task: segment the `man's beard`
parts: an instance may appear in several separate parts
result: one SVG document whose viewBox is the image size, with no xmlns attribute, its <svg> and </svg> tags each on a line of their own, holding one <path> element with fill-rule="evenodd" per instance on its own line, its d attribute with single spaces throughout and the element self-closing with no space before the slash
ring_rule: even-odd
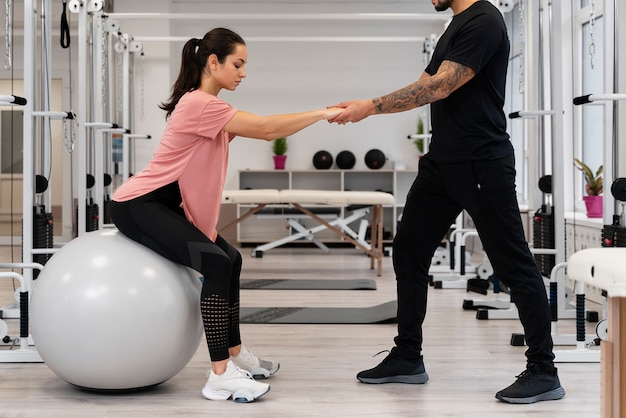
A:
<svg viewBox="0 0 626 418">
<path fill-rule="evenodd" d="M 450 6 L 453 0 L 445 0 L 447 1 L 442 1 L 435 6 L 435 10 L 438 11 L 443 11 L 447 10 Z"/>
</svg>

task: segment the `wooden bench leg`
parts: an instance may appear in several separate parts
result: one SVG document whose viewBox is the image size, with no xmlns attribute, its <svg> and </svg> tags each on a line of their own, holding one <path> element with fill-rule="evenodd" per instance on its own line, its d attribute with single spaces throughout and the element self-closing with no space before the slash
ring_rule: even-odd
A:
<svg viewBox="0 0 626 418">
<path fill-rule="evenodd" d="M 602 417 L 608 418 L 619 417 L 626 417 L 626 298 L 622 297 L 609 297 L 608 302 L 608 341 L 603 341 L 601 348 L 602 352 L 601 369 L 601 410 Z"/>
</svg>

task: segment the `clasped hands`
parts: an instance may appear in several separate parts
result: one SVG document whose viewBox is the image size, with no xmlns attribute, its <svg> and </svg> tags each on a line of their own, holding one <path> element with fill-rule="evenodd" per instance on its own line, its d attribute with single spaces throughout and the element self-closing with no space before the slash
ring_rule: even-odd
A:
<svg viewBox="0 0 626 418">
<path fill-rule="evenodd" d="M 327 119 L 329 123 L 336 123 L 343 125 L 349 122 L 355 123 L 375 113 L 374 105 L 372 100 L 353 100 L 341 102 L 326 109 L 331 110 L 335 110 L 338 112 Z"/>
</svg>

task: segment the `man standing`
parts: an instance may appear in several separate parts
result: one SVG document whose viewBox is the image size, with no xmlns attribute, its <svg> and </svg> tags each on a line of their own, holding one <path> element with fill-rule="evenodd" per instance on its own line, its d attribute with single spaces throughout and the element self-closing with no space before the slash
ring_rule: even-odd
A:
<svg viewBox="0 0 626 418">
<path fill-rule="evenodd" d="M 397 283 L 398 311 L 398 335 L 394 338 L 395 346 L 377 367 L 358 373 L 357 379 L 364 383 L 401 383 L 422 384 L 428 381 L 422 355 L 422 326 L 426 312 L 429 268 L 434 252 L 456 217 L 465 209 L 472 217 L 484 248 L 494 269 L 511 290 L 513 301 L 517 306 L 528 346 L 526 370 L 519 375 L 514 383 L 495 394 L 498 400 L 513 403 L 532 403 L 540 401 L 561 399 L 565 394 L 553 363 L 554 356 L 550 325 L 550 311 L 543 279 L 525 238 L 515 191 L 515 165 L 512 145 L 506 132 L 506 119 L 503 111 L 506 76 L 510 46 L 506 29 L 501 13 L 489 1 L 471 0 L 431 0 L 437 11 L 452 9 L 454 16 L 449 26 L 439 39 L 431 61 L 418 81 L 389 94 L 369 100 L 346 101 L 336 105 L 346 110 L 330 121 L 342 124 L 359 121 L 371 115 L 401 112 L 431 103 L 432 136 L 429 152 L 420 159 L 418 174 L 408 194 L 401 222 L 393 242 L 393 262 Z"/>
</svg>

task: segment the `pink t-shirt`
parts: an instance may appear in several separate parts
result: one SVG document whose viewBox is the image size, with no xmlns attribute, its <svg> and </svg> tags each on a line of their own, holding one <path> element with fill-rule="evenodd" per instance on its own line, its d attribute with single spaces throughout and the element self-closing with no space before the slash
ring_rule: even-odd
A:
<svg viewBox="0 0 626 418">
<path fill-rule="evenodd" d="M 168 120 L 167 126 L 160 142 L 151 160 L 145 168 L 130 178 L 114 192 L 112 199 L 119 202 L 130 200 L 148 193 L 178 180 L 182 198 L 184 211 L 188 220 L 214 241 L 217 236 L 216 227 L 220 212 L 222 194 L 227 170 L 229 142 L 236 136 L 224 131 L 224 127 L 238 110 L 216 97 L 202 91 L 195 90 L 182 96 Z"/>
</svg>

